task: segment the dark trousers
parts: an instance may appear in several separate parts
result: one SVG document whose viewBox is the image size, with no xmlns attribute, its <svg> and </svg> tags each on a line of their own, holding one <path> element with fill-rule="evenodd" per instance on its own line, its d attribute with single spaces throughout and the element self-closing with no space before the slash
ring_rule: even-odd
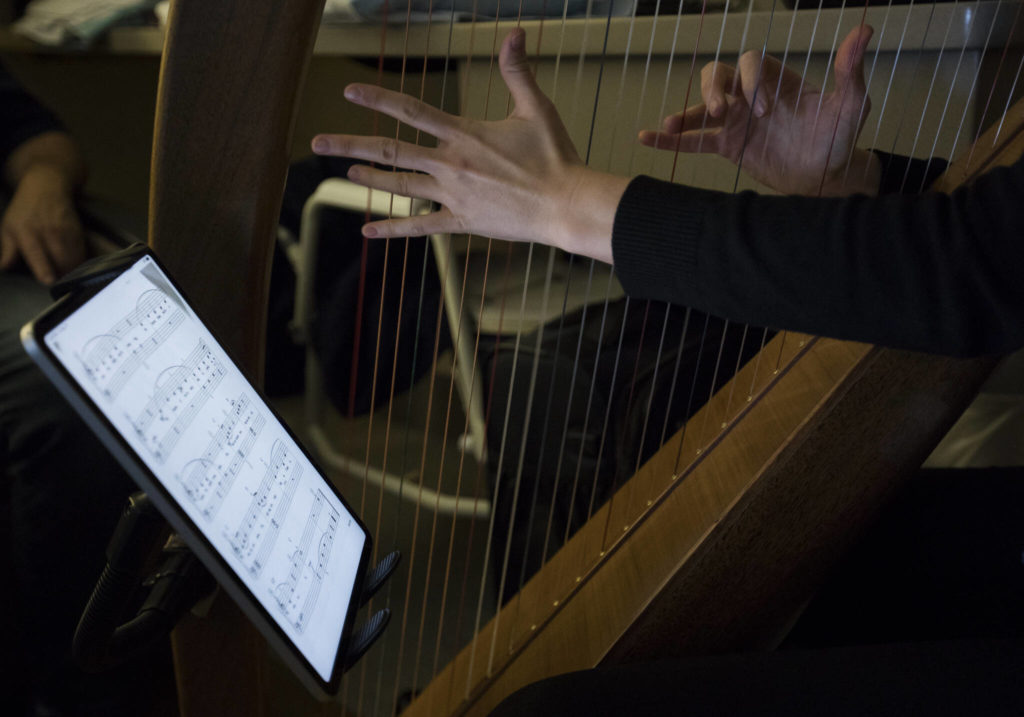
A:
<svg viewBox="0 0 1024 717">
<path fill-rule="evenodd" d="M 572 673 L 535 683 L 510 696 L 493 714 L 502 717 L 518 715 L 675 714 L 690 715 L 1024 715 L 1024 469 L 925 470 L 902 492 L 856 549 L 844 559 L 778 650 L 768 653 L 729 655 L 603 668 Z"/>
<path fill-rule="evenodd" d="M 71 662 L 70 649 L 77 621 L 105 562 L 105 549 L 133 484 L 24 352 L 17 337 L 20 326 L 51 303 L 47 290 L 24 274 L 0 273 L 0 564 L 3 583 L 0 600 L 0 659 L 6 714 L 43 710 L 55 714 L 133 714 L 139 702 L 128 698 L 134 687 L 144 688 L 153 681 L 139 678 L 152 664 L 137 666 L 135 679 L 125 679 L 125 673 L 94 677 L 79 672 Z"/>
</svg>

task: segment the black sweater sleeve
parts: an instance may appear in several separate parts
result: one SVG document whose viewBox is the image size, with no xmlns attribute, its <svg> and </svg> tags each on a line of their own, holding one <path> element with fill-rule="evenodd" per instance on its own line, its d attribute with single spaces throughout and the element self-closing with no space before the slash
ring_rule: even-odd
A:
<svg viewBox="0 0 1024 717">
<path fill-rule="evenodd" d="M 949 195 L 934 192 L 912 195 L 855 196 L 831 199 L 716 192 L 639 177 L 632 181 L 618 207 L 613 233 L 613 254 L 616 271 L 627 294 L 686 305 L 741 322 L 917 350 L 956 355 L 999 353 L 1024 345 L 1024 160 L 1010 167 L 997 169 Z M 930 170 L 926 163 L 901 164 L 897 175 Z M 897 184 L 916 191 L 924 176 Z"/>
</svg>

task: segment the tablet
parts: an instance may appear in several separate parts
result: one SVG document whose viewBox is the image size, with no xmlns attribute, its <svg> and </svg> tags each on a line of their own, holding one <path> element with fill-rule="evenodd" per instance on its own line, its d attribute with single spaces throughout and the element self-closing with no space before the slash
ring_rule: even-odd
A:
<svg viewBox="0 0 1024 717">
<path fill-rule="evenodd" d="M 108 282 L 66 295 L 21 331 L 24 347 L 222 585 L 309 687 L 325 695 L 336 694 L 371 542 L 365 527 L 206 327 L 152 253 L 141 246 L 128 256 L 127 267 Z"/>
</svg>

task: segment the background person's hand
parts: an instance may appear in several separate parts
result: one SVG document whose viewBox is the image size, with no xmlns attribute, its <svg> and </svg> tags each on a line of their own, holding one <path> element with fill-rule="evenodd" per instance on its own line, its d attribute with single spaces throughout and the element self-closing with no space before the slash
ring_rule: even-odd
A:
<svg viewBox="0 0 1024 717">
<path fill-rule="evenodd" d="M 9 270 L 20 257 L 39 281 L 49 285 L 85 258 L 83 233 L 73 199 L 74 189 L 68 183 L 63 172 L 40 163 L 24 173 L 0 222 L 0 269 Z"/>
<path fill-rule="evenodd" d="M 800 75 L 785 67 L 776 58 L 749 51 L 740 57 L 737 67 L 711 62 L 702 69 L 701 82 L 702 102 L 664 119 L 661 131 L 645 130 L 640 133 L 640 143 L 661 149 L 718 154 L 734 162 L 758 181 L 785 194 L 836 196 L 859 192 L 874 193 L 879 185 L 877 161 L 872 153 L 854 147 L 870 107 L 863 75 L 864 52 L 874 30 L 869 26 L 856 26 L 844 39 L 834 57 L 835 87 L 829 93 L 802 81 Z"/>
<path fill-rule="evenodd" d="M 371 188 L 431 200 L 441 205 L 441 209 L 425 215 L 376 221 L 364 225 L 363 234 L 372 237 L 418 236 L 438 232 L 474 233 L 501 239 L 542 242 L 611 261 L 610 238 L 614 213 L 628 180 L 592 170 L 584 166 L 553 104 L 540 90 L 526 62 L 524 31 L 515 29 L 506 37 L 499 54 L 500 72 L 512 95 L 514 110 L 508 118 L 498 121 L 479 121 L 451 115 L 405 95 L 369 85 L 349 85 L 344 93 L 350 101 L 384 113 L 439 139 L 433 148 L 387 138 L 346 135 L 318 135 L 313 141 L 314 152 L 391 165 L 405 171 L 394 171 L 363 166 L 352 167 L 348 175 L 352 181 Z"/>
</svg>

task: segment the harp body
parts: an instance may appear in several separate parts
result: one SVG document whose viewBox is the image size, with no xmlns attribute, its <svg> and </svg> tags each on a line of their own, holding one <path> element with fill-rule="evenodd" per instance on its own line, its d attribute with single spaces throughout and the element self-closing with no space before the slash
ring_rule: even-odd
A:
<svg viewBox="0 0 1024 717">
<path fill-rule="evenodd" d="M 783 634 L 837 556 L 852 542 L 904 476 L 915 470 L 976 391 L 993 360 L 953 361 L 822 339 L 780 333 L 647 462 L 498 614 L 481 621 L 477 635 L 437 673 L 409 708 L 408 715 L 484 714 L 512 690 L 547 675 L 608 663 L 678 655 L 771 647 Z M 175 0 L 161 75 L 151 194 L 150 242 L 252 373 L 260 373 L 270 253 L 299 90 L 314 43 L 322 0 L 209 3 Z M 525 23 L 541 87 L 555 98 L 577 145 L 595 167 L 672 177 L 674 157 L 621 150 L 635 135 L 684 103 L 691 76 L 723 46 L 722 61 L 733 62 L 741 45 L 812 61 L 806 80 L 821 84 L 835 36 L 865 16 L 860 8 L 799 13 L 736 10 L 724 23 L 720 15 L 624 19 L 598 19 Z M 918 155 L 964 153 L 986 115 L 1001 115 L 1006 93 L 989 103 L 985 79 L 1003 46 L 1012 42 L 1013 3 L 955 3 L 866 11 L 881 50 L 872 71 L 889 83 L 889 97 L 899 98 L 907 119 L 871 116 L 861 141 Z M 289 683 L 236 609 L 220 598 L 205 618 L 189 618 L 174 634 L 180 705 L 185 715 L 293 713 L 313 708 Z M 464 26 L 441 23 L 424 28 L 320 32 L 320 46 L 328 51 L 342 42 L 355 54 L 419 58 L 449 55 L 459 63 L 459 108 L 468 115 L 498 117 L 507 110 L 506 96 L 489 57 L 510 24 Z M 1012 113 L 997 137 L 946 174 L 942 188 L 948 190 L 1021 151 L 1020 116 Z M 677 171 L 674 178 L 728 191 L 737 187 L 735 170 L 716 159 L 700 158 Z M 353 672 L 345 701 L 372 688 L 384 693 L 385 714 L 402 684 L 366 687 L 370 666 Z M 906 123 L 920 124 L 913 133 L 901 134 Z"/>
</svg>

